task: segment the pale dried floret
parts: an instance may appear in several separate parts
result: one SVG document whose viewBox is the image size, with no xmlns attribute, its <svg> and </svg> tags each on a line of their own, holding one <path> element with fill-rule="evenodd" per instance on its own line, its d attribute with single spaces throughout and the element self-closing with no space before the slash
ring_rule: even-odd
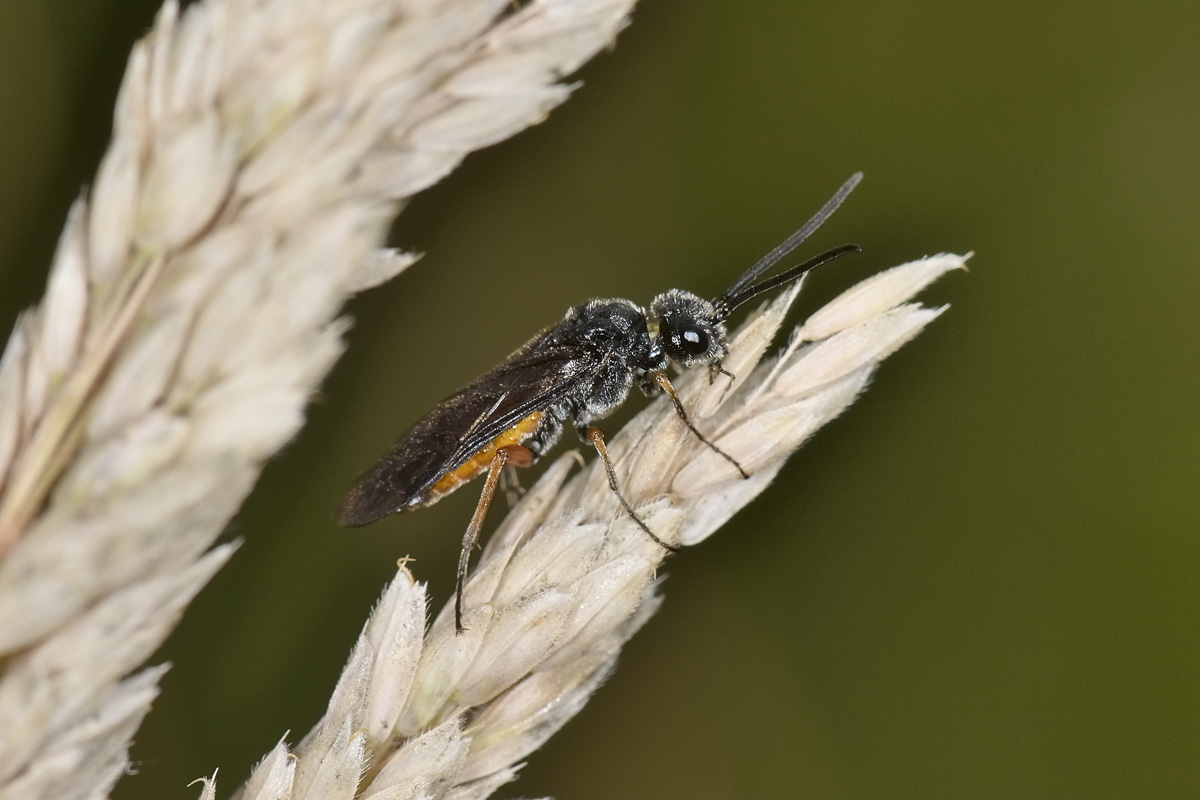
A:
<svg viewBox="0 0 1200 800">
<path fill-rule="evenodd" d="M 350 291 L 357 292 L 372 288 L 389 280 L 413 264 L 420 258 L 420 254 L 411 253 L 392 248 L 380 248 L 375 250 L 363 260 L 352 276 L 347 286 Z"/>
<path fill-rule="evenodd" d="M 299 759 L 292 790 L 294 797 L 308 797 L 332 800 L 352 800 L 356 793 L 359 782 L 366 769 L 368 756 L 366 736 L 363 731 L 357 730 L 352 717 L 346 716 L 336 725 L 328 726 L 324 735 L 315 742 L 310 757 Z"/>
<path fill-rule="evenodd" d="M 24 378 L 28 355 L 27 339 L 29 324 L 25 321 L 29 318 L 23 315 L 19 318 L 6 348 L 0 356 L 0 490 L 4 489 L 10 467 L 19 443 L 25 432 L 23 428 L 23 414 L 25 403 Z"/>
<path fill-rule="evenodd" d="M 451 170 L 470 151 L 537 122 L 570 91 L 556 82 L 613 40 L 633 2 L 513 5 L 506 0 L 203 0 L 187 7 L 170 0 L 130 57 L 113 119 L 113 141 L 90 188 L 67 216 L 42 308 L 23 314 L 0 361 L 0 648 L 7 660 L 0 688 L 0 735 L 18 737 L 1 753 L 0 795 L 39 798 L 103 796 L 124 767 L 130 733 L 145 707 L 108 726 L 86 725 L 84 719 L 109 719 L 133 695 L 148 703 L 158 673 L 146 672 L 147 692 L 120 695 L 116 688 L 169 630 L 183 605 L 227 550 L 205 555 L 257 478 L 261 464 L 295 434 L 316 386 L 339 354 L 346 324 L 335 317 L 347 295 L 393 276 L 415 260 L 402 254 L 375 255 L 401 201 Z M 355 661 L 362 671 L 343 685 L 331 709 L 347 709 L 305 743 L 325 751 L 299 766 L 291 754 L 265 760 L 253 792 L 276 797 L 297 791 L 352 796 L 367 762 L 365 745 L 392 730 L 410 698 L 424 625 L 424 590 L 409 588 L 381 627 L 373 623 Z M 56 653 L 104 653 L 104 669 L 62 669 L 51 679 L 30 669 Z M 118 625 L 96 616 L 131 598 L 143 606 Z M 530 618 L 506 617 L 501 632 L 546 623 L 530 601 Z M 526 664 L 542 657 L 537 649 L 521 656 Z"/>
<path fill-rule="evenodd" d="M 965 269 L 965 262 L 972 255 L 939 254 L 895 267 L 881 272 L 847 290 L 811 316 L 799 330 L 799 336 L 808 342 L 823 339 L 867 320 L 903 303 L 938 278 L 954 269 Z"/>
<path fill-rule="evenodd" d="M 456 783 L 468 755 L 470 742 L 463 737 L 459 720 L 451 720 L 409 740 L 392 757 L 366 788 L 366 797 L 409 797 L 438 796 L 449 789 Z"/>
<path fill-rule="evenodd" d="M 85 328 L 89 300 L 82 229 L 84 208 L 77 200 L 72 206 L 58 244 L 58 251 L 55 256 L 56 269 L 52 272 L 44 303 L 44 313 L 47 318 L 55 320 L 55 324 L 46 327 L 42 345 L 42 359 L 51 382 L 59 382 L 73 364 L 78 354 Z"/>
<path fill-rule="evenodd" d="M 424 633 L 426 596 L 424 585 L 401 579 L 405 576 L 402 570 L 401 577 L 391 583 L 379 605 L 379 610 L 371 616 L 365 629 L 363 640 L 371 649 L 371 672 L 368 683 L 368 693 L 364 713 L 364 726 L 373 741 L 384 741 L 394 728 L 405 705 L 419 661 Z"/>
<path fill-rule="evenodd" d="M 251 777 L 239 792 L 240 798 L 263 800 L 283 800 L 292 796 L 297 760 L 289 751 L 284 742 L 280 741 L 253 769 Z M 215 788 L 215 775 L 213 782 L 206 779 L 201 798 L 211 797 Z"/>
</svg>

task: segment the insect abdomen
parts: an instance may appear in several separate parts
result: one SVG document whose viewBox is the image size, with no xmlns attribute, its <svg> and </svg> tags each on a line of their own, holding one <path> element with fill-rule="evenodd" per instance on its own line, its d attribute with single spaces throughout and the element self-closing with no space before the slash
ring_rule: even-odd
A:
<svg viewBox="0 0 1200 800">
<path fill-rule="evenodd" d="M 503 432 L 459 467 L 446 473 L 423 495 L 413 501 L 413 508 L 431 504 L 486 471 L 499 448 L 520 443 L 534 434 L 542 423 L 544 416 L 543 411 L 535 411 L 512 427 Z"/>
</svg>

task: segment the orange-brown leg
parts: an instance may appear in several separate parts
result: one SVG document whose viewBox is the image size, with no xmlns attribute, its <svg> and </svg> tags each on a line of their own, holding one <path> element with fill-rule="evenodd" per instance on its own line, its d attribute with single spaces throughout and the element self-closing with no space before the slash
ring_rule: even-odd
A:
<svg viewBox="0 0 1200 800">
<path fill-rule="evenodd" d="M 506 465 L 519 466 L 527 466 L 533 463 L 533 453 L 528 449 L 519 445 L 509 445 L 498 449 L 490 464 L 488 474 L 476 509 L 464 534 L 457 573 L 455 605 L 455 620 L 456 632 L 461 633 L 465 630 L 462 624 L 462 616 L 464 587 L 467 576 L 470 553 L 478 541 L 489 508 L 504 469 Z"/>
<path fill-rule="evenodd" d="M 595 447 L 604 465 L 610 487 L 627 513 L 650 538 L 665 549 L 671 552 L 678 552 L 679 548 L 664 541 L 652 532 L 649 528 L 635 513 L 620 491 L 618 481 L 611 461 L 607 451 L 603 432 L 595 427 L 587 427 L 585 434 L 586 440 Z"/>
<path fill-rule="evenodd" d="M 673 387 L 665 373 L 657 372 L 652 375 L 653 382 L 661 388 L 671 399 L 678 415 L 691 432 L 703 443 L 734 466 L 741 474 L 743 478 L 748 479 L 749 475 L 743 467 L 731 456 L 723 451 L 701 433 L 693 424 L 688 417 Z"/>
</svg>

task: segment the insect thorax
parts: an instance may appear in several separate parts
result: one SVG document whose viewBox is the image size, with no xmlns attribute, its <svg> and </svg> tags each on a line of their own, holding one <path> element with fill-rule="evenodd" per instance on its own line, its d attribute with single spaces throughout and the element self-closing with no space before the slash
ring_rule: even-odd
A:
<svg viewBox="0 0 1200 800">
<path fill-rule="evenodd" d="M 597 299 L 570 309 L 555 334 L 561 341 L 577 346 L 581 353 L 581 367 L 591 373 L 590 379 L 573 398 L 570 411 L 581 428 L 593 420 L 603 418 L 625 400 L 636 377 L 666 366 L 661 352 L 653 343 L 648 330 L 646 315 L 640 307 L 630 301 L 622 299 Z"/>
</svg>

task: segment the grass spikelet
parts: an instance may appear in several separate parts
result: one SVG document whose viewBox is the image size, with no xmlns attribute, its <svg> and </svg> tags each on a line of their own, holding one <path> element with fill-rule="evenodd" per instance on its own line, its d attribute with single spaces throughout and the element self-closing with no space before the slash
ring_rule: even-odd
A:
<svg viewBox="0 0 1200 800">
<path fill-rule="evenodd" d="M 377 250 L 402 200 L 452 171 L 465 155 L 539 121 L 570 92 L 559 80 L 615 39 L 633 0 L 512 4 L 504 0 L 204 0 L 184 9 L 170 0 L 130 57 L 114 114 L 113 139 L 91 187 L 74 205 L 66 221 L 41 306 L 20 317 L 0 365 L 0 796 L 62 799 L 103 796 L 125 768 L 129 738 L 156 691 L 159 668 L 134 672 L 165 637 L 192 596 L 232 552 L 212 545 L 251 488 L 263 462 L 292 437 L 303 421 L 305 404 L 342 349 L 339 310 L 347 296 L 404 270 L 414 257 Z M 393 725 L 408 695 L 392 675 L 392 692 L 373 692 L 370 707 L 343 714 L 311 740 L 323 753 L 294 767 L 291 757 L 268 756 L 248 791 L 278 797 L 284 785 L 320 796 L 352 796 L 372 739 Z M 366 671 L 346 686 L 372 682 L 381 657 L 412 681 L 416 662 L 393 652 L 422 631 L 423 600 L 396 590 L 387 621 L 373 622 L 358 660 Z"/>
</svg>

